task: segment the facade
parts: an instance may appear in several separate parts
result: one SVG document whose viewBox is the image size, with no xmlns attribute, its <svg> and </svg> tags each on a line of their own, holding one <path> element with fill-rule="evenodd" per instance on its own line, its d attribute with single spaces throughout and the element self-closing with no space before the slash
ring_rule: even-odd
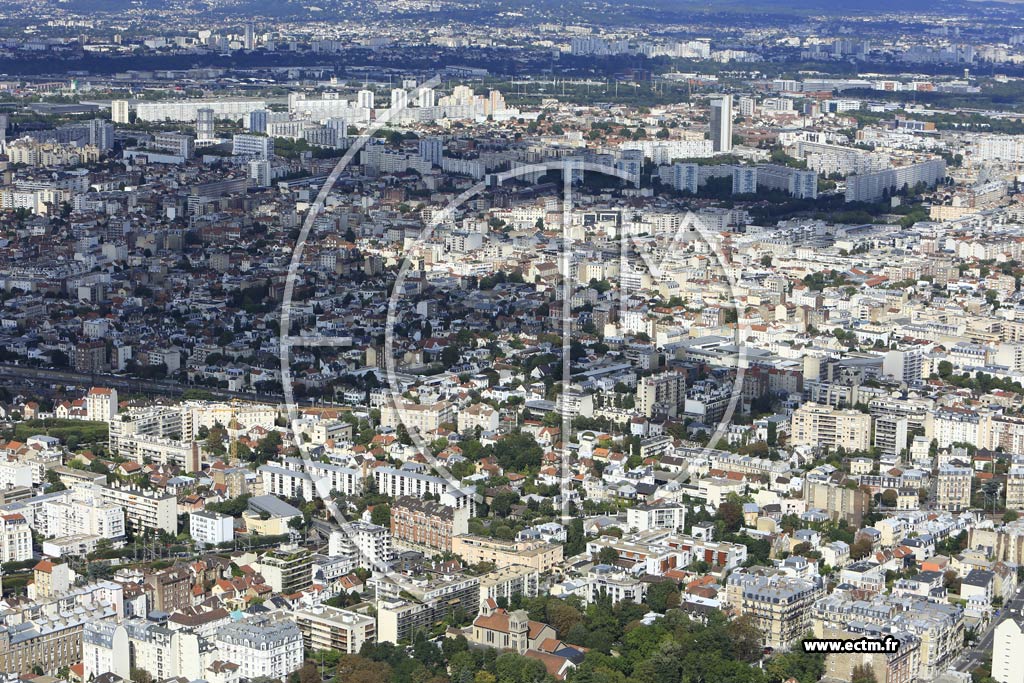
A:
<svg viewBox="0 0 1024 683">
<path fill-rule="evenodd" d="M 295 621 L 285 618 L 261 617 L 235 622 L 221 628 L 214 639 L 221 659 L 238 664 L 240 677 L 245 678 L 267 677 L 286 681 L 290 674 L 300 668 L 303 662 L 303 636 Z"/>
<path fill-rule="evenodd" d="M 31 529 L 23 514 L 10 514 L 0 516 L 0 563 L 28 561 L 33 558 L 32 536 Z"/>
<path fill-rule="evenodd" d="M 729 153 L 732 149 L 733 111 L 731 95 L 726 95 L 712 100 L 710 107 L 710 120 L 711 136 L 713 152 L 718 153 Z"/>
<path fill-rule="evenodd" d="M 347 654 L 358 654 L 365 643 L 376 643 L 376 623 L 373 617 L 350 611 L 327 606 L 312 608 L 293 612 L 297 626 L 302 635 L 304 646 L 311 650 L 334 650 Z"/>
<path fill-rule="evenodd" d="M 127 521 L 137 530 L 149 529 L 163 530 L 172 535 L 177 535 L 177 500 L 175 496 L 162 494 L 146 490 L 101 486 L 99 488 L 100 498 L 103 502 L 122 507 Z"/>
<path fill-rule="evenodd" d="M 529 541 L 507 541 L 472 535 L 455 536 L 453 540 L 452 552 L 462 558 L 467 564 L 477 564 L 483 562 L 492 563 L 498 568 L 514 565 L 527 566 L 541 573 L 549 571 L 563 559 L 563 545 Z"/>
<path fill-rule="evenodd" d="M 131 664 L 128 632 L 124 626 L 111 621 L 92 621 L 85 624 L 82 636 L 82 652 L 83 676 L 86 681 L 105 673 L 113 673 L 127 680 L 130 675 Z"/>
<path fill-rule="evenodd" d="M 195 541 L 204 545 L 215 545 L 232 541 L 234 537 L 234 518 L 224 514 L 206 511 L 198 511 L 189 514 L 189 522 L 190 534 Z"/>
<path fill-rule="evenodd" d="M 965 467 L 958 467 L 946 464 L 939 467 L 937 477 L 936 504 L 939 509 L 957 512 L 970 507 L 971 493 L 972 469 Z"/>
<path fill-rule="evenodd" d="M 1018 655 L 1024 647 L 1024 620 L 1016 616 L 1011 616 L 1000 621 L 995 630 L 992 653 L 992 677 L 1000 683 L 1024 683 L 1024 660 Z"/>
<path fill-rule="evenodd" d="M 871 415 L 854 410 L 843 410 L 815 403 L 806 403 L 794 412 L 791 419 L 791 441 L 793 445 L 810 446 L 818 446 L 832 449 L 841 447 L 847 450 L 868 450 L 871 444 Z"/>
<path fill-rule="evenodd" d="M 406 496 L 397 499 L 391 506 L 391 534 L 394 545 L 440 552 L 451 552 L 453 536 L 468 533 L 469 509 L 465 508 L 458 509 L 443 505 L 437 502 Z"/>
<path fill-rule="evenodd" d="M 773 573 L 762 568 L 736 569 L 729 575 L 726 586 L 726 604 L 738 614 L 750 617 L 763 635 L 764 645 L 779 650 L 786 650 L 810 630 L 813 606 L 816 600 L 824 595 L 824 587 L 819 578 L 805 579 Z"/>
</svg>

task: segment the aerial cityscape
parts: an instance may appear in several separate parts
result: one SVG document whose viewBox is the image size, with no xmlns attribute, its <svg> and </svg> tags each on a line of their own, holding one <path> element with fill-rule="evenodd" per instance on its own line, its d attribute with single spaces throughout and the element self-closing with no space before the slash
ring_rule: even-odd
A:
<svg viewBox="0 0 1024 683">
<path fill-rule="evenodd" d="M 645 0 L 630 3 L 410 0 L 259 3 L 248 0 L 0 0 L 0 683 L 1024 683 L 1024 2 L 997 1 Z"/>
</svg>

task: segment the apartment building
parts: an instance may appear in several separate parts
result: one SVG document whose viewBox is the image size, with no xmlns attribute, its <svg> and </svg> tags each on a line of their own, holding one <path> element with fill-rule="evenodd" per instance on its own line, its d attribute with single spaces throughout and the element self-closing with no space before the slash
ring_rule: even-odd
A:
<svg viewBox="0 0 1024 683">
<path fill-rule="evenodd" d="M 444 552 L 452 552 L 452 540 L 454 536 L 468 533 L 469 508 L 453 508 L 434 501 L 404 496 L 397 499 L 391 506 L 391 534 L 393 543 L 398 546 L 418 550 Z"/>
<path fill-rule="evenodd" d="M 1016 510 L 1024 510 L 1024 462 L 1015 458 L 1008 469 L 1007 473 L 1006 490 L 1006 508 Z"/>
<path fill-rule="evenodd" d="M 470 616 L 478 613 L 480 605 L 480 593 L 479 580 L 475 577 L 460 577 L 456 580 L 430 582 L 425 585 L 395 585 L 390 589 L 378 588 L 377 614 L 377 642 L 397 643 L 403 640 L 409 640 L 417 630 L 429 630 L 455 612 Z"/>
<path fill-rule="evenodd" d="M 459 489 L 448 480 L 409 469 L 397 469 L 390 467 L 379 467 L 372 471 L 378 493 L 394 498 L 405 496 L 421 498 L 426 494 L 438 497 L 443 504 L 455 507 L 469 507 L 471 517 L 475 510 L 475 500 L 472 495 Z"/>
<path fill-rule="evenodd" d="M 806 579 L 785 575 L 767 568 L 738 568 L 729 575 L 726 585 L 726 605 L 740 615 L 749 616 L 763 635 L 763 645 L 785 651 L 810 630 L 814 602 L 826 593 L 820 578 Z"/>
<path fill-rule="evenodd" d="M 209 546 L 232 541 L 234 537 L 234 518 L 224 514 L 202 510 L 190 513 L 189 522 L 190 536 L 198 543 Z"/>
<path fill-rule="evenodd" d="M 145 578 L 144 587 L 152 609 L 170 613 L 189 607 L 192 603 L 192 580 L 189 570 L 183 567 L 169 567 Z"/>
<path fill-rule="evenodd" d="M 122 506 L 127 521 L 138 531 L 146 529 L 163 530 L 172 535 L 177 535 L 177 500 L 175 496 L 141 489 L 100 486 L 99 490 L 101 502 Z"/>
<path fill-rule="evenodd" d="M 786 192 L 796 198 L 816 198 L 818 193 L 818 177 L 816 172 L 812 170 L 804 170 L 776 164 L 760 164 L 756 166 L 757 174 L 756 178 L 758 187 Z"/>
<path fill-rule="evenodd" d="M 404 402 L 397 408 L 392 405 L 386 405 L 381 407 L 381 428 L 386 429 L 397 429 L 400 423 L 410 431 L 417 430 L 421 435 L 436 431 L 441 424 L 456 424 L 457 420 L 455 407 L 450 403 L 443 401 L 439 401 L 431 404 L 420 404 Z"/>
<path fill-rule="evenodd" d="M 665 529 L 673 531 L 682 531 L 685 526 L 685 520 L 686 506 L 678 503 L 658 503 L 647 505 L 638 505 L 627 509 L 627 526 L 632 530 L 640 532 L 655 529 Z"/>
<path fill-rule="evenodd" d="M 262 574 L 267 584 L 271 586 L 275 593 L 291 594 L 304 590 L 312 584 L 312 573 L 313 555 L 310 551 L 292 546 L 284 546 L 280 548 L 270 550 L 263 554 L 257 562 L 252 563 L 253 567 Z"/>
<path fill-rule="evenodd" d="M 500 596 L 510 600 L 515 594 L 526 598 L 538 596 L 540 576 L 539 572 L 533 568 L 521 565 L 510 565 L 490 572 L 479 578 L 480 600 L 481 604 L 489 599 L 497 600 Z"/>
<path fill-rule="evenodd" d="M 1024 648 L 1024 618 L 1014 615 L 1004 619 L 996 626 L 992 652 L 992 677 L 1000 683 L 1024 683 L 1024 660 L 1019 654 Z"/>
<path fill-rule="evenodd" d="M 813 609 L 813 632 L 815 637 L 821 638 L 831 631 L 843 631 L 853 622 L 912 634 L 921 640 L 919 680 L 932 680 L 945 671 L 962 650 L 965 626 L 963 608 L 956 605 L 934 602 L 925 597 L 910 595 L 877 595 L 869 600 L 863 600 L 846 591 L 835 591 L 817 602 Z"/>
<path fill-rule="evenodd" d="M 943 159 L 933 159 L 903 166 L 853 175 L 846 179 L 845 202 L 872 202 L 883 198 L 885 194 L 900 190 L 905 186 L 912 188 L 920 183 L 930 187 L 946 176 L 946 165 Z"/>
<path fill-rule="evenodd" d="M 686 391 L 686 382 L 684 373 L 666 372 L 643 377 L 638 381 L 636 393 L 636 409 L 647 417 L 662 415 L 675 418 L 685 405 Z"/>
<path fill-rule="evenodd" d="M 806 403 L 794 412 L 791 419 L 791 444 L 801 446 L 819 446 L 833 449 L 841 447 L 847 450 L 868 450 L 871 444 L 871 415 L 854 410 L 843 410 L 816 403 Z"/>
<path fill-rule="evenodd" d="M 221 659 L 239 664 L 239 675 L 244 678 L 268 677 L 283 680 L 303 665 L 303 636 L 295 621 L 285 616 L 252 618 L 232 623 L 220 629 L 214 639 Z"/>
<path fill-rule="evenodd" d="M 834 520 L 844 519 L 854 527 L 858 529 L 869 509 L 870 494 L 862 489 L 853 482 L 846 482 L 834 480 L 818 480 L 808 478 L 804 483 L 804 499 L 809 509 L 819 509 L 825 511 Z"/>
<path fill-rule="evenodd" d="M 945 464 L 939 467 L 937 476 L 936 489 L 936 506 L 941 510 L 956 512 L 970 508 L 971 493 L 972 471 L 969 467 L 961 467 Z"/>
<path fill-rule="evenodd" d="M 468 564 L 477 564 L 483 562 L 493 563 L 495 567 L 500 568 L 512 565 L 524 565 L 542 573 L 550 570 L 563 560 L 563 545 L 531 541 L 507 541 L 472 535 L 462 535 L 453 537 L 452 550 L 453 554 L 458 555 Z"/>
<path fill-rule="evenodd" d="M 63 667 L 69 667 L 82 661 L 83 645 L 83 631 L 86 624 L 123 618 L 123 589 L 119 584 L 104 581 L 75 588 L 56 598 L 42 599 L 12 608 L 6 616 L 5 625 L 0 625 L 0 672 L 29 672 L 39 667 L 46 675 L 56 676 Z"/>
<path fill-rule="evenodd" d="M 898 642 L 896 651 L 881 653 L 832 654 L 826 655 L 826 674 L 829 679 L 839 681 L 854 681 L 854 669 L 858 667 L 867 667 L 873 674 L 876 681 L 884 681 L 888 683 L 914 683 L 918 680 L 921 666 L 921 640 L 909 632 L 894 632 L 890 629 L 873 626 L 852 625 L 844 630 L 828 630 L 826 637 L 842 640 L 850 640 L 863 638 L 882 639 L 889 637 L 895 638 Z"/>
<path fill-rule="evenodd" d="M 325 605 L 293 612 L 296 623 L 302 635 L 304 646 L 310 650 L 334 650 L 347 654 L 358 654 L 365 643 L 376 643 L 376 622 L 373 617 Z"/>
<path fill-rule="evenodd" d="M 15 513 L 0 516 L 0 563 L 28 561 L 33 557 L 32 535 L 30 526 L 23 515 Z"/>
</svg>

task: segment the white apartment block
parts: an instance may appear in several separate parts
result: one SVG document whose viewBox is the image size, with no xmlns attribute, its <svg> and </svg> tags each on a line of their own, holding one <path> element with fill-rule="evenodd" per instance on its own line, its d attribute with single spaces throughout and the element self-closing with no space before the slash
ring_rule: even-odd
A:
<svg viewBox="0 0 1024 683">
<path fill-rule="evenodd" d="M 234 518 L 228 515 L 203 510 L 189 513 L 189 524 L 190 536 L 197 542 L 207 546 L 233 541 L 234 535 Z"/>
<path fill-rule="evenodd" d="M 1000 683 L 1024 683 L 1024 659 L 1018 655 L 1024 648 L 1024 620 L 1017 616 L 1011 616 L 1002 620 L 996 628 L 992 652 L 992 677 Z"/>
<path fill-rule="evenodd" d="M 815 403 L 806 403 L 794 412 L 791 419 L 791 441 L 792 445 L 819 446 L 833 448 L 843 447 L 847 450 L 867 450 L 870 446 L 872 420 L 870 415 L 854 410 L 841 410 Z"/>
<path fill-rule="evenodd" d="M 267 109 L 266 101 L 257 100 L 188 100 L 182 101 L 136 102 L 135 107 L 138 120 L 143 121 L 171 121 L 192 122 L 196 121 L 199 109 L 211 109 L 216 118 L 229 118 L 243 122 L 247 114 L 253 111 Z"/>
<path fill-rule="evenodd" d="M 30 527 L 24 516 L 20 514 L 7 514 L 0 516 L 0 563 L 25 561 L 33 558 L 32 536 Z"/>
<path fill-rule="evenodd" d="M 264 617 L 236 622 L 223 627 L 215 637 L 220 659 L 239 664 L 239 676 L 247 678 L 267 677 L 286 681 L 288 676 L 302 666 L 304 655 L 302 634 L 295 622 L 288 618 L 273 619 Z"/>
<path fill-rule="evenodd" d="M 100 500 L 123 508 L 126 519 L 138 530 L 145 529 L 161 529 L 173 535 L 177 535 L 177 500 L 175 496 L 136 489 L 100 486 Z"/>
</svg>

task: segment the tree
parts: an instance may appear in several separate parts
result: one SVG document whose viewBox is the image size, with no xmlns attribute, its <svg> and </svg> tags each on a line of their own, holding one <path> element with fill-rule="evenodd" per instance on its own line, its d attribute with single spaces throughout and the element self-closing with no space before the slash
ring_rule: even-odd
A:
<svg viewBox="0 0 1024 683">
<path fill-rule="evenodd" d="M 493 448 L 494 456 L 500 466 L 506 470 L 521 471 L 533 467 L 540 467 L 543 450 L 537 443 L 531 434 L 520 432 L 514 432 L 505 436 L 496 443 Z"/>
<path fill-rule="evenodd" d="M 392 673 L 392 667 L 386 663 L 373 660 L 361 655 L 348 655 L 341 658 L 336 668 L 333 683 L 379 683 L 390 680 Z"/>
<path fill-rule="evenodd" d="M 317 667 L 313 662 L 308 661 L 294 674 L 294 679 L 296 683 L 322 683 Z"/>
<path fill-rule="evenodd" d="M 613 565 L 616 563 L 619 557 L 618 551 L 611 547 L 605 546 L 598 553 L 597 559 L 600 564 Z"/>
<path fill-rule="evenodd" d="M 558 633 L 560 637 L 564 637 L 578 624 L 582 622 L 584 616 L 576 608 L 560 600 L 554 599 L 548 601 L 546 608 L 546 618 L 548 622 Z"/>
<path fill-rule="evenodd" d="M 851 559 L 858 560 L 865 558 L 872 552 L 873 546 L 870 539 L 866 538 L 860 538 L 851 546 L 850 555 Z"/>
<path fill-rule="evenodd" d="M 651 585 L 648 590 L 646 601 L 651 610 L 662 613 L 668 609 L 678 607 L 680 603 L 680 594 L 678 588 L 674 582 L 668 581 L 663 581 Z"/>
<path fill-rule="evenodd" d="M 371 515 L 371 522 L 376 525 L 385 527 L 390 529 L 391 523 L 391 510 L 389 504 L 379 504 L 374 506 Z"/>
<path fill-rule="evenodd" d="M 1008 523 L 1016 521 L 1019 517 L 1019 513 L 1014 510 L 1008 510 L 1002 515 L 1002 520 L 1004 523 Z"/>
<path fill-rule="evenodd" d="M 868 664 L 859 664 L 854 667 L 851 673 L 851 683 L 878 683 L 873 670 Z"/>
<path fill-rule="evenodd" d="M 742 505 L 737 502 L 727 500 L 720 505 L 716 513 L 716 519 L 723 522 L 726 531 L 731 532 L 737 532 L 743 527 L 743 512 Z"/>
<path fill-rule="evenodd" d="M 512 506 L 519 502 L 520 498 L 514 491 L 499 491 L 493 498 L 490 508 L 496 517 L 507 518 L 511 512 Z"/>
<path fill-rule="evenodd" d="M 893 489 L 887 489 L 881 493 L 881 500 L 884 505 L 888 507 L 896 507 L 898 500 L 898 493 Z"/>
</svg>

